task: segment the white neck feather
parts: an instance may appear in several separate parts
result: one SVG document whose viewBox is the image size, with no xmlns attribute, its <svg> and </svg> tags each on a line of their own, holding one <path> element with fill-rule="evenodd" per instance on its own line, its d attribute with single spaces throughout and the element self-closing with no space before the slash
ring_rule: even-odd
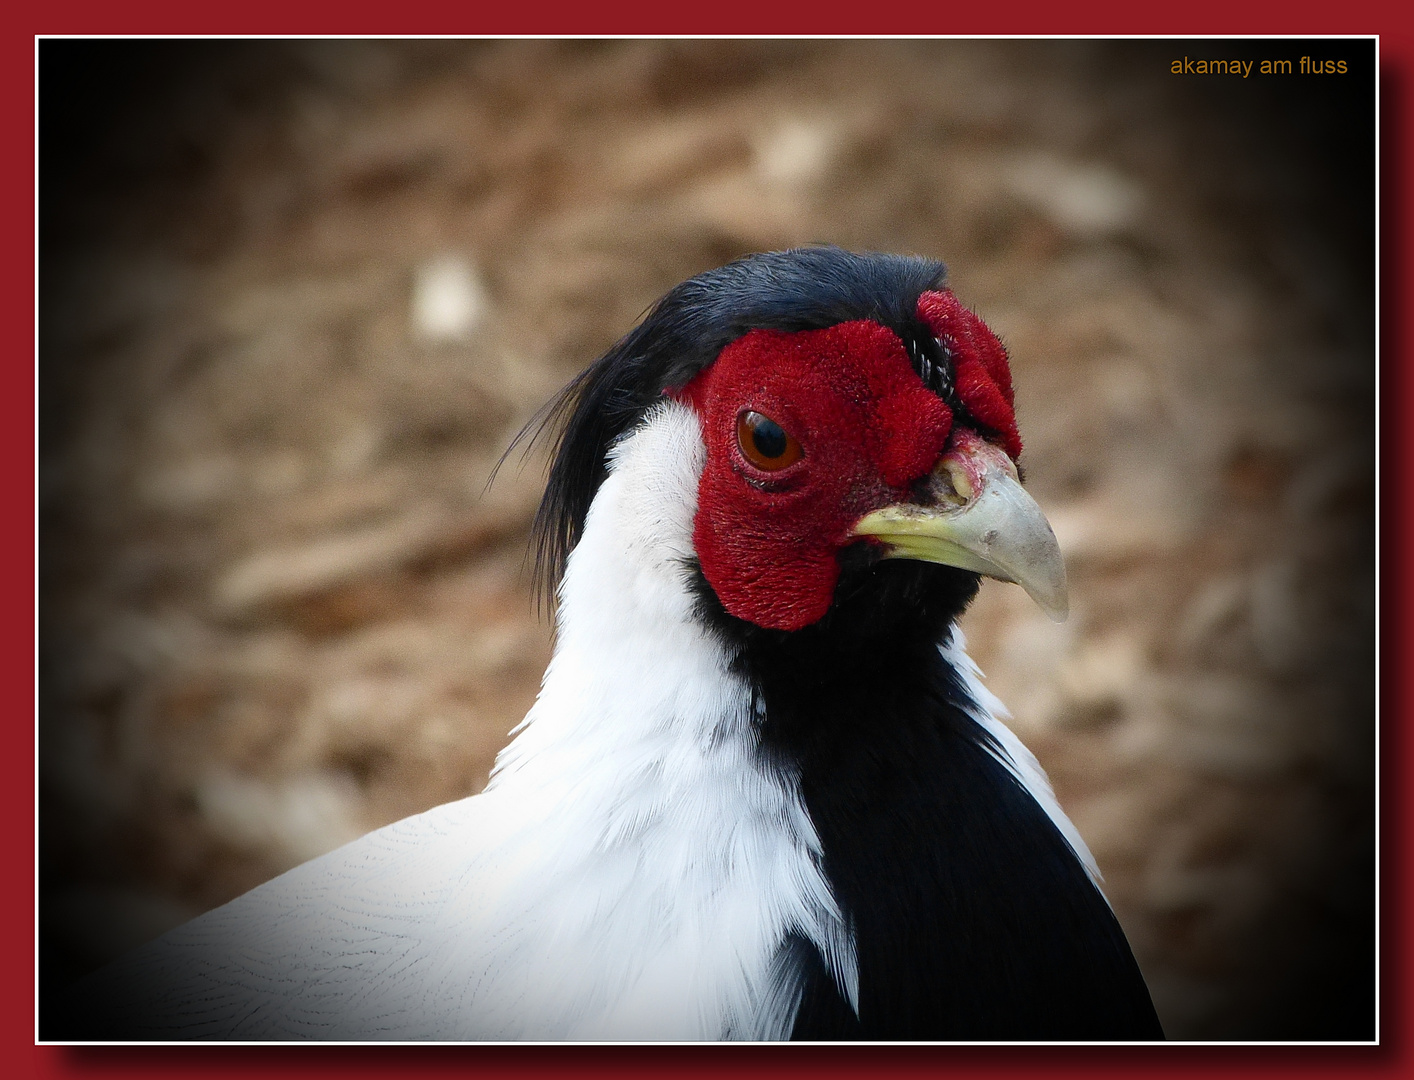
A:
<svg viewBox="0 0 1414 1080">
<path fill-rule="evenodd" d="M 566 1007 L 561 1021 L 543 1017 L 559 1037 L 788 1038 L 801 988 L 777 957 L 789 932 L 805 935 L 826 956 L 848 1001 L 858 1000 L 852 942 L 820 867 L 820 844 L 792 778 L 758 754 L 750 689 L 730 670 L 728 653 L 693 617 L 688 571 L 697 486 L 705 455 L 695 413 L 666 401 L 611 452 L 610 473 L 596 497 L 561 584 L 557 645 L 538 700 L 501 756 L 483 799 L 520 823 L 514 845 L 534 834 L 533 821 L 557 820 L 555 849 L 536 848 L 534 868 L 517 859 L 527 876 L 555 875 L 563 891 L 553 914 L 537 913 L 538 934 L 552 927 L 553 944 L 536 939 L 553 970 L 501 967 L 504 976 L 561 988 L 551 996 Z"/>
</svg>

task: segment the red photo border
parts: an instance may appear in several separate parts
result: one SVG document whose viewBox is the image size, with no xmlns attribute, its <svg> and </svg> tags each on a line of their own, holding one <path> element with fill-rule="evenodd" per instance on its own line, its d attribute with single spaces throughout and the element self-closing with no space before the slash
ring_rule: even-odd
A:
<svg viewBox="0 0 1414 1080">
<path fill-rule="evenodd" d="M 11 152 L 0 224 L 5 281 L 0 296 L 13 357 L 3 365 L 5 421 L 0 427 L 0 504 L 10 508 L 0 561 L 1 659 L 7 722 L 32 734 L 3 759 L 4 852 L 17 874 L 1 893 L 4 1008 L 0 1009 L 0 1066 L 7 1075 L 43 1077 L 339 1076 L 704 1076 L 726 1071 L 821 1076 L 872 1074 L 906 1077 L 1155 1075 L 1395 1075 L 1408 1064 L 1406 982 L 1412 959 L 1403 919 L 1408 890 L 1407 827 L 1411 807 L 1403 779 L 1414 767 L 1403 724 L 1408 709 L 1406 625 L 1414 592 L 1401 558 L 1408 546 L 1406 487 L 1413 443 L 1407 418 L 1414 410 L 1404 312 L 1409 298 L 1404 269 L 1414 236 L 1403 201 L 1410 188 L 1412 33 L 1375 0 L 1275 8 L 1230 0 L 1190 0 L 1178 10 L 1106 0 L 1086 5 L 1024 4 L 974 6 L 910 3 L 879 8 L 718 3 L 705 8 L 634 5 L 480 9 L 477 5 L 430 5 L 420 12 L 383 4 L 252 0 L 234 7 L 149 2 L 119 6 L 85 1 L 11 14 L 19 32 L 2 35 L 0 117 Z M 35 35 L 140 34 L 330 34 L 517 34 L 1162 35 L 1379 34 L 1381 265 L 1380 269 L 1381 575 L 1381 1046 L 961 1047 L 306 1047 L 86 1047 L 34 1045 L 34 833 L 35 393 Z"/>
</svg>

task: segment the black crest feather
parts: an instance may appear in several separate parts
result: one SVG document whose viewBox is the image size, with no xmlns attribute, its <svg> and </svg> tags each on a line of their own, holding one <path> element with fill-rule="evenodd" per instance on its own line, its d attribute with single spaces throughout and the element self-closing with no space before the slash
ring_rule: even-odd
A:
<svg viewBox="0 0 1414 1080">
<path fill-rule="evenodd" d="M 528 436 L 533 443 L 551 432 L 556 440 L 546 491 L 535 518 L 532 542 L 538 595 L 551 604 L 569 554 L 579 540 L 591 502 L 605 478 L 607 451 L 666 391 L 681 387 L 714 361 L 724 347 L 753 328 L 792 331 L 819 329 L 855 319 L 872 319 L 898 332 L 921 376 L 946 377 L 946 359 L 916 312 L 919 294 L 942 287 L 947 272 L 941 261 L 921 257 L 849 252 L 831 245 L 749 255 L 694 277 L 673 288 L 651 307 L 644 319 L 560 392 L 513 441 L 511 450 Z"/>
</svg>

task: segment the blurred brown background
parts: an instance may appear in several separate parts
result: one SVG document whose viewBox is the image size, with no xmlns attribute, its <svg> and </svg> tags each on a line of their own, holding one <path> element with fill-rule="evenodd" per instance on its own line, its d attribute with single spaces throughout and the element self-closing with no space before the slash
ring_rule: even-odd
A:
<svg viewBox="0 0 1414 1080">
<path fill-rule="evenodd" d="M 1073 616 L 1054 626 L 1015 587 L 990 582 L 964 623 L 974 654 L 1093 849 L 1171 1038 L 1365 1038 L 1374 1034 L 1373 43 L 1366 42 L 731 41 L 44 41 L 41 46 L 40 809 L 41 975 L 44 992 L 160 931 L 368 829 L 479 789 L 507 732 L 533 700 L 551 639 L 530 598 L 522 559 L 544 460 L 512 461 L 485 491 L 494 462 L 533 412 L 678 280 L 747 252 L 819 241 L 943 257 L 957 293 L 1002 335 L 1013 357 L 1029 485 L 1054 522 L 1071 571 Z M 1170 75 L 1180 57 L 1347 58 L 1347 76 L 1226 78 Z"/>
</svg>

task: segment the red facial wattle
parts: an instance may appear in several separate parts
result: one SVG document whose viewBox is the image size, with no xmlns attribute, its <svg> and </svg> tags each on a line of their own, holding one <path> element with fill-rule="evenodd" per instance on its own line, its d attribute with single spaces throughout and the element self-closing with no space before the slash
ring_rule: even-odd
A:
<svg viewBox="0 0 1414 1080">
<path fill-rule="evenodd" d="M 1014 413 L 1014 393 L 1007 355 L 1001 343 L 983 321 L 959 302 L 949 289 L 921 293 L 917 306 L 917 314 L 930 328 L 951 357 L 954 370 L 953 380 L 958 397 L 972 418 L 1000 437 L 1002 446 L 1014 461 L 1020 456 L 1022 445 Z"/>
<path fill-rule="evenodd" d="M 819 330 L 793 332 L 754 330 L 726 347 L 713 364 L 675 394 L 701 417 L 707 459 L 699 486 L 693 542 L 705 577 L 729 614 L 771 629 L 795 630 L 817 621 L 828 610 L 840 571 L 836 553 L 850 541 L 850 530 L 864 513 L 907 497 L 910 485 L 928 473 L 943 451 L 952 423 L 951 410 L 919 379 L 897 334 L 876 322 L 860 319 Z M 799 443 L 801 456 L 781 469 L 759 469 L 741 450 L 739 431 L 744 410 L 766 416 Z"/>
</svg>

